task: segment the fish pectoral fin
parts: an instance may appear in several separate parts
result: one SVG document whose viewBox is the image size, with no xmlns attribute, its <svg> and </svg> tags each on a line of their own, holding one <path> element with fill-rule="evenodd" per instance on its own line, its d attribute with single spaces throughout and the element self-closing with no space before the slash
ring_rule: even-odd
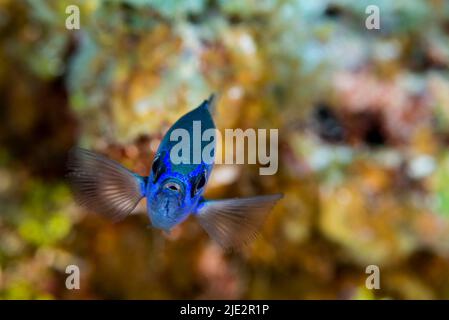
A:
<svg viewBox="0 0 449 320">
<path fill-rule="evenodd" d="M 123 219 L 130 214 L 144 196 L 146 179 L 130 171 L 118 163 L 92 151 L 80 148 L 74 148 L 69 152 L 68 165 L 68 176 L 76 201 L 81 205 L 88 209 L 118 221 Z"/>
<path fill-rule="evenodd" d="M 248 243 L 255 238 L 267 215 L 278 200 L 282 198 L 283 194 L 276 194 L 272 195 L 260 196 L 246 198 L 227 199 L 223 200 L 205 201 L 196 215 L 201 226 L 205 229 L 209 236 L 225 248 L 237 248 Z"/>
</svg>

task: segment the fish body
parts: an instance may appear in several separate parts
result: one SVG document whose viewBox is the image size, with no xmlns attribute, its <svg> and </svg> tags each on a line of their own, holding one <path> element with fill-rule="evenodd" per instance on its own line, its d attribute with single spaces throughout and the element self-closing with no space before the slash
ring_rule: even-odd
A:
<svg viewBox="0 0 449 320">
<path fill-rule="evenodd" d="M 193 154 L 200 154 L 206 145 L 207 141 L 202 141 L 201 137 L 204 132 L 209 129 L 216 129 L 209 110 L 212 103 L 208 100 L 203 102 L 200 106 L 180 118 L 168 131 L 163 138 L 157 151 L 155 157 L 148 181 L 145 195 L 148 200 L 148 213 L 153 225 L 158 228 L 168 230 L 177 224 L 185 220 L 189 214 L 195 213 L 204 192 L 204 188 L 214 165 L 206 163 L 201 157 L 199 163 L 193 163 Z M 178 140 L 171 139 L 172 133 L 179 128 L 187 131 L 189 139 L 188 143 L 192 149 L 191 155 L 186 163 L 173 163 L 171 156 L 173 148 L 179 143 Z M 200 126 L 200 131 L 194 132 L 194 125 Z M 193 147 L 197 144 L 197 150 Z M 215 139 L 211 142 L 215 144 Z"/>
<path fill-rule="evenodd" d="M 203 141 L 202 136 L 205 131 L 216 128 L 211 114 L 215 101 L 213 95 L 197 107 L 180 118 L 167 132 L 161 142 L 156 153 L 148 177 L 142 177 L 132 172 L 116 162 L 89 150 L 78 148 L 70 150 L 68 165 L 70 181 L 76 200 L 88 209 L 118 220 L 122 219 L 129 215 L 143 197 L 147 197 L 147 210 L 152 226 L 168 231 L 174 226 L 183 222 L 190 215 L 194 215 L 200 224 L 212 238 L 225 248 L 235 248 L 247 243 L 254 238 L 270 210 L 283 195 L 279 194 L 222 200 L 208 200 L 202 197 L 213 167 L 213 162 L 203 159 L 203 152 L 207 147 L 211 152 L 211 158 L 213 159 L 215 147 L 215 135 L 208 141 Z M 179 158 L 186 161 L 174 161 L 174 157 L 181 154 L 175 149 L 180 146 L 178 138 L 185 133 L 188 140 L 184 142 L 190 147 L 188 154 L 182 153 Z"/>
</svg>

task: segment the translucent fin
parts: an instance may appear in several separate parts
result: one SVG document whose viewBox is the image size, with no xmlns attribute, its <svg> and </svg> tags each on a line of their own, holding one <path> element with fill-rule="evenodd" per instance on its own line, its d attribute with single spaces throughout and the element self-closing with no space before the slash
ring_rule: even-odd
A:
<svg viewBox="0 0 449 320">
<path fill-rule="evenodd" d="M 276 195 L 259 196 L 248 198 L 242 198 L 210 201 L 206 201 L 199 211 L 197 215 L 200 224 L 212 238 L 225 248 L 237 248 L 248 243 L 256 237 L 259 229 L 263 223 L 267 215 L 278 200 L 282 198 L 282 194 L 274 194 Z"/>
<path fill-rule="evenodd" d="M 117 221 L 121 220 L 130 214 L 144 195 L 145 185 L 145 178 L 135 174 L 116 162 L 94 152 L 79 148 L 74 148 L 69 152 L 68 169 L 68 175 L 73 192 L 78 203 L 88 209 L 113 219 Z"/>
</svg>

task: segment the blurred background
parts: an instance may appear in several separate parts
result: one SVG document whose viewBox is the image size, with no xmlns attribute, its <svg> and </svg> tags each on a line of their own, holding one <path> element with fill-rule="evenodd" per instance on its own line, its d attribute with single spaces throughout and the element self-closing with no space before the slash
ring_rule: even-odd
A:
<svg viewBox="0 0 449 320">
<path fill-rule="evenodd" d="M 196 298 L 240 299 L 449 299 L 449 116 L 449 2 L 441 0 L 354 1 L 336 0 L 248 0 L 152 0 L 76 1 L 0 0 L 0 299 L 149 299 Z M 194 219 L 190 219 L 168 235 L 148 227 L 148 217 L 136 214 L 117 224 L 79 208 L 74 202 L 64 176 L 67 151 L 76 144 L 107 155 L 142 175 L 147 175 L 155 151 L 165 131 L 179 117 L 196 106 L 212 92 L 221 94 L 215 119 L 218 128 L 279 128 L 279 172 L 272 176 L 260 176 L 257 165 L 216 166 L 206 196 L 220 198 L 284 192 L 284 196 L 267 219 L 260 237 L 242 252 L 224 252 L 212 242 Z M 77 264 L 81 272 L 80 290 L 66 290 L 66 265 Z M 365 268 L 371 264 L 380 266 L 380 290 L 367 290 Z M 373 4 L 380 8 L 380 30 L 367 30 L 365 7 Z M 66 30 L 67 6 L 73 4 L 80 7 L 80 30 Z"/>
</svg>

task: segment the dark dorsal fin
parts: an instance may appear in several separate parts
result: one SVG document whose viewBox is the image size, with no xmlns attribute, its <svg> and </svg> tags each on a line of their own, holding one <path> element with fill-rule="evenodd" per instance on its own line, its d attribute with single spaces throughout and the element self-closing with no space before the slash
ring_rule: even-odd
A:
<svg viewBox="0 0 449 320">
<path fill-rule="evenodd" d="M 209 97 L 204 103 L 206 103 L 206 106 L 209 111 L 212 115 L 215 113 L 216 104 L 218 99 L 217 100 L 217 95 L 216 93 L 212 93 Z"/>
</svg>

